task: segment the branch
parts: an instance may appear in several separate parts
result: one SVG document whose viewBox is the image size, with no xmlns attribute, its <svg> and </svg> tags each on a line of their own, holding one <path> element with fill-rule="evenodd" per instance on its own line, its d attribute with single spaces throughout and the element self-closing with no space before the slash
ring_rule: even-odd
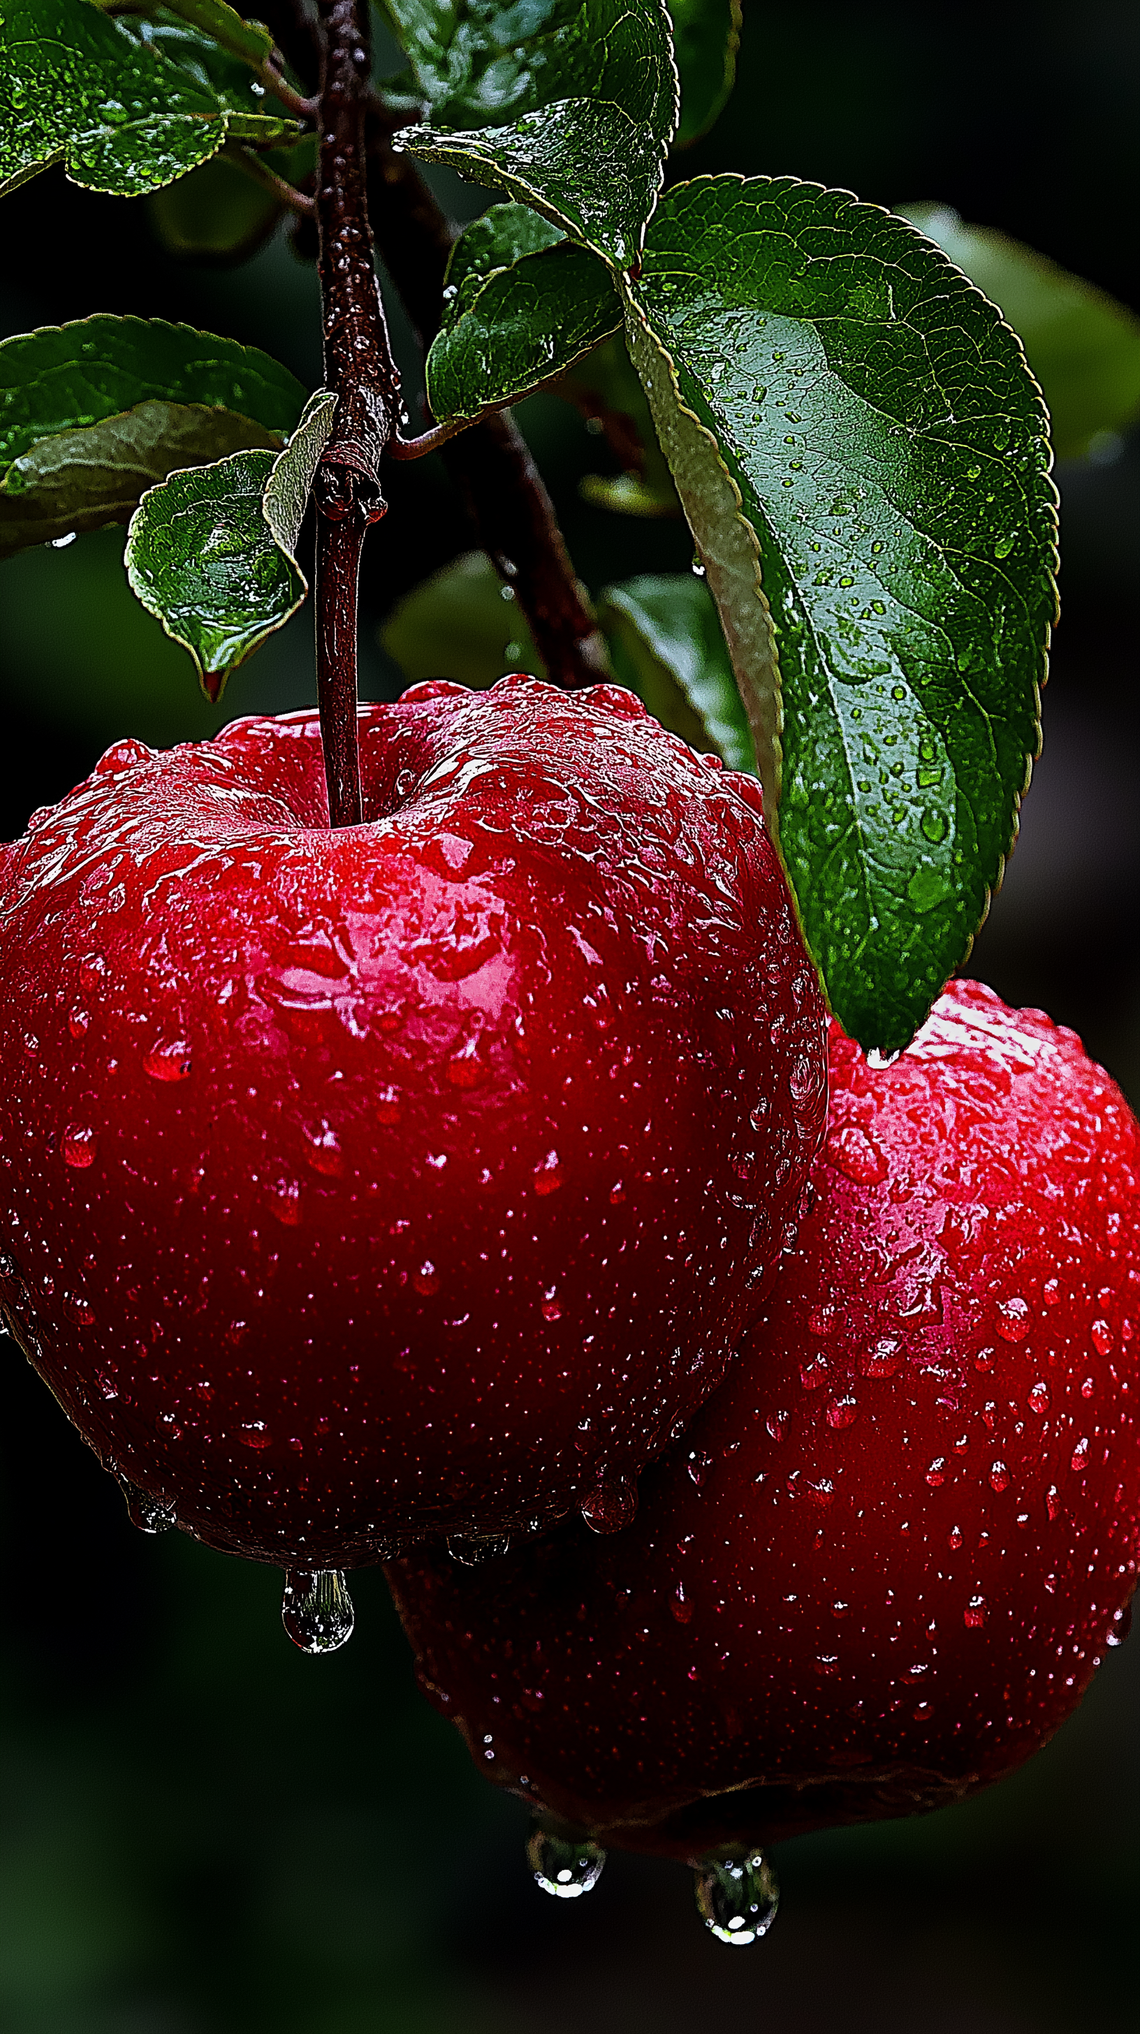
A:
<svg viewBox="0 0 1140 2034">
<path fill-rule="evenodd" d="M 369 67 L 368 0 L 318 0 L 323 46 L 317 210 L 320 246 L 319 265 L 324 333 L 324 379 L 339 398 L 332 435 L 318 467 L 313 490 L 317 508 L 317 685 L 332 827 L 358 824 L 362 814 L 357 725 L 357 599 L 359 560 L 366 527 L 386 512 L 379 479 L 380 458 L 394 430 L 399 408 L 399 380 L 392 358 L 373 260 L 366 200 L 363 103 Z"/>
<path fill-rule="evenodd" d="M 308 219 L 315 218 L 315 204 L 313 199 L 274 172 L 254 153 L 241 144 L 226 141 L 220 152 L 222 156 L 275 198 L 279 204 Z"/>
<path fill-rule="evenodd" d="M 443 449 L 442 456 L 467 505 L 479 539 L 515 594 L 552 680 L 572 688 L 590 684 L 607 675 L 605 644 L 581 595 L 550 498 L 511 416 L 501 415 L 480 422 Z M 426 353 L 440 325 L 445 271 L 454 231 L 410 156 L 395 154 L 391 147 L 392 117 L 373 92 L 366 99 L 369 203 L 381 255 Z M 320 43 L 301 0 L 261 0 L 258 9 L 294 72 L 308 88 L 315 82 Z"/>
</svg>

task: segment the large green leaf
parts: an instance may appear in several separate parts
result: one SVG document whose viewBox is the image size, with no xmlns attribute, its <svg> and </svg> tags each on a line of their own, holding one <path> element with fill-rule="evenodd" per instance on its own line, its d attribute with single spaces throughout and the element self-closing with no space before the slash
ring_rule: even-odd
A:
<svg viewBox="0 0 1140 2034">
<path fill-rule="evenodd" d="M 563 370 L 621 325 L 621 309 L 608 268 L 591 251 L 567 242 L 560 231 L 522 204 L 496 206 L 467 229 L 454 246 L 447 271 L 444 320 L 425 363 L 429 407 L 439 421 L 473 417 L 488 406 L 509 403 Z"/>
<path fill-rule="evenodd" d="M 925 202 L 897 209 L 939 246 L 999 308 L 1021 338 L 1030 367 L 1040 383 L 1050 413 L 1054 448 L 1061 458 L 1082 456 L 1101 433 L 1119 431 L 1140 416 L 1140 320 L 1110 297 L 1017 242 L 993 230 L 965 224 L 951 207 Z"/>
<path fill-rule="evenodd" d="M 217 458 L 243 447 L 278 448 L 300 419 L 305 392 L 292 374 L 260 350 L 184 326 L 102 314 L 63 326 L 44 328 L 0 343 L 0 554 L 129 518 L 142 493 L 174 468 Z"/>
<path fill-rule="evenodd" d="M 741 24 L 741 0 L 668 0 L 681 92 L 680 118 L 674 145 L 686 147 L 708 131 L 725 104 L 734 83 Z"/>
<path fill-rule="evenodd" d="M 138 22 L 108 18 L 89 0 L 5 0 L 0 15 L 0 191 L 11 189 L 62 158 L 68 175 L 83 187 L 134 197 L 166 184 L 215 154 L 229 132 L 247 139 L 268 138 L 290 131 L 287 122 L 257 113 L 252 97 L 248 113 L 229 106 L 203 78 L 153 48 Z"/>
<path fill-rule="evenodd" d="M 636 691 L 656 717 L 698 750 L 715 749 L 732 769 L 755 771 L 754 744 L 734 676 L 717 609 L 703 579 L 693 575 L 642 576 L 604 590 L 598 604 L 598 620 L 608 640 L 615 676 Z"/>
<path fill-rule="evenodd" d="M 488 0 L 460 0 L 445 11 L 419 0 L 396 0 L 393 16 L 438 126 L 403 129 L 396 143 L 532 206 L 558 227 L 623 267 L 635 260 L 662 180 L 665 155 L 677 123 L 677 85 L 668 18 L 661 0 L 546 0 L 530 11 Z"/>
<path fill-rule="evenodd" d="M 264 87 L 251 71 L 249 57 L 244 58 L 189 17 L 197 10 L 208 16 L 232 11 L 205 6 L 200 10 L 192 8 L 184 20 L 168 20 L 165 7 L 158 19 L 141 18 L 124 21 L 125 30 L 189 80 L 202 86 L 230 116 L 226 132 L 229 139 L 266 143 L 296 135 L 299 127 L 272 98 L 267 100 Z M 267 32 L 258 25 L 237 23 L 261 42 L 268 40 Z"/>
<path fill-rule="evenodd" d="M 190 651 L 208 698 L 218 700 L 228 674 L 289 619 L 308 593 L 308 585 L 293 556 L 317 464 L 331 433 L 338 398 L 324 389 L 311 396 L 287 448 L 277 456 L 259 451 L 241 452 L 208 466 L 172 473 L 144 496 L 130 524 L 125 557 L 129 583 L 143 605 L 161 621 L 164 631 Z"/>
<path fill-rule="evenodd" d="M 905 1045 L 980 925 L 1016 831 L 1017 810 L 1039 742 L 1038 692 L 1055 604 L 1055 511 L 1044 408 L 1015 336 L 951 263 L 904 222 L 841 193 L 788 180 L 705 178 L 670 192 L 653 220 L 640 281 L 629 286 L 629 338 L 714 593 L 756 738 L 758 763 L 804 928 L 837 1017 L 864 1045 L 891 1052 Z M 766 637 L 769 608 L 779 664 Z"/>
</svg>

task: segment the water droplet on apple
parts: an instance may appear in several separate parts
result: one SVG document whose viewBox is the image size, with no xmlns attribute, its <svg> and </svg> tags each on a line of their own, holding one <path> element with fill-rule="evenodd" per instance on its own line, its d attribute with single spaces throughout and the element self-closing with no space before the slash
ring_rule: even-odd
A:
<svg viewBox="0 0 1140 2034">
<path fill-rule="evenodd" d="M 313 1655 L 335 1651 L 351 1637 L 354 1624 L 354 1611 L 342 1571 L 334 1570 L 286 1571 L 282 1607 L 282 1621 L 287 1634 L 303 1652 Z"/>
<path fill-rule="evenodd" d="M 168 1083 L 177 1082 L 187 1078 L 191 1071 L 191 1056 L 188 1044 L 180 1040 L 160 1041 L 145 1055 L 143 1063 L 146 1073 L 155 1080 Z"/>
<path fill-rule="evenodd" d="M 606 1851 L 588 1838 L 571 1839 L 546 1830 L 539 1824 L 534 1824 L 525 1851 L 536 1883 L 544 1892 L 561 1899 L 577 1898 L 592 1890 L 600 1876 L 606 1860 Z"/>
<path fill-rule="evenodd" d="M 508 1552 L 510 1544 L 509 1535 L 490 1535 L 482 1537 L 451 1536 L 447 1542 L 448 1552 L 453 1560 L 464 1566 L 478 1566 L 489 1560 L 501 1557 Z"/>
<path fill-rule="evenodd" d="M 741 1856 L 730 1855 L 706 1860 L 695 1868 L 694 1890 L 698 1909 L 706 1925 L 719 1941 L 744 1947 L 762 1938 L 769 1930 L 777 1912 L 779 1892 L 775 1874 L 763 1852 L 754 1851 Z"/>
<path fill-rule="evenodd" d="M 631 1480 L 616 1478 L 602 1483 L 583 1500 L 580 1509 L 583 1521 L 594 1532 L 605 1535 L 620 1531 L 631 1523 L 636 1514 L 638 1503 L 637 1484 Z"/>
<path fill-rule="evenodd" d="M 76 1169 L 86 1169 L 93 1165 L 95 1159 L 96 1133 L 90 1128 L 78 1126 L 69 1126 L 64 1133 L 62 1141 L 62 1150 L 65 1163 Z"/>
<path fill-rule="evenodd" d="M 126 1501 L 130 1521 L 139 1530 L 149 1535 L 154 1535 L 172 1528 L 176 1522 L 174 1506 L 154 1497 L 120 1475 L 118 1479 Z"/>
</svg>

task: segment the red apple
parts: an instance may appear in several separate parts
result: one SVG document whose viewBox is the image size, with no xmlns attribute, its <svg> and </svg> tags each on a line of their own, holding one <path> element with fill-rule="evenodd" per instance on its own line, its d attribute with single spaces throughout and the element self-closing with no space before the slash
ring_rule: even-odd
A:
<svg viewBox="0 0 1140 2034">
<path fill-rule="evenodd" d="M 428 1695 L 459 1724 L 481 1769 L 541 1810 L 556 1851 L 560 1833 L 693 1860 L 719 1851 L 770 1919 L 748 1850 L 776 1836 L 941 1806 L 997 1779 L 1041 1745 L 1075 1706 L 1120 1623 L 1135 1582 L 1140 1518 L 1140 1455 L 1137 1448 L 1140 1130 L 1113 1082 L 1039 1012 L 1010 1013 L 985 987 L 963 982 L 942 997 L 918 1038 L 891 1066 L 875 1068 L 833 1028 L 829 1136 L 813 1177 L 816 1199 L 744 1354 L 671 1452 L 643 1479 L 641 1512 L 629 1531 L 601 1544 L 572 1524 L 469 1575 L 435 1549 L 416 1550 L 388 1568 Z"/>
<path fill-rule="evenodd" d="M 518 677 L 483 694 L 429 684 L 360 714 L 366 823 L 330 832 L 316 716 L 236 722 L 213 741 L 157 754 L 127 741 L 0 857 L 0 1068 L 0 1296 L 17 1338 L 104 1463 L 140 1491 L 141 1518 L 170 1518 L 209 1544 L 307 1571 L 354 1566 L 425 1534 L 501 1536 L 583 1508 L 602 1530 L 630 1513 L 636 1475 L 718 1382 L 795 1209 L 825 1121 L 824 1014 L 751 781 L 694 754 L 616 687 L 573 695 Z"/>
</svg>

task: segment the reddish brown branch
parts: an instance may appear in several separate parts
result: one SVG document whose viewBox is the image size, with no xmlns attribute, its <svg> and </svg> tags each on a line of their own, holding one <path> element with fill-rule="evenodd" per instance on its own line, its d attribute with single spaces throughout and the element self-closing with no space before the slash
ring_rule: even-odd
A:
<svg viewBox="0 0 1140 2034">
<path fill-rule="evenodd" d="M 316 609 L 317 684 L 332 827 L 356 824 L 361 815 L 357 719 L 357 587 L 360 553 L 366 526 L 386 512 L 380 485 L 380 460 L 397 422 L 400 383 L 392 358 L 374 265 L 367 207 L 364 137 L 364 99 L 369 69 L 368 0 L 319 0 L 324 59 L 321 89 L 317 210 L 326 385 L 338 395 L 332 435 L 321 457 L 313 489 L 318 513 Z"/>
</svg>

